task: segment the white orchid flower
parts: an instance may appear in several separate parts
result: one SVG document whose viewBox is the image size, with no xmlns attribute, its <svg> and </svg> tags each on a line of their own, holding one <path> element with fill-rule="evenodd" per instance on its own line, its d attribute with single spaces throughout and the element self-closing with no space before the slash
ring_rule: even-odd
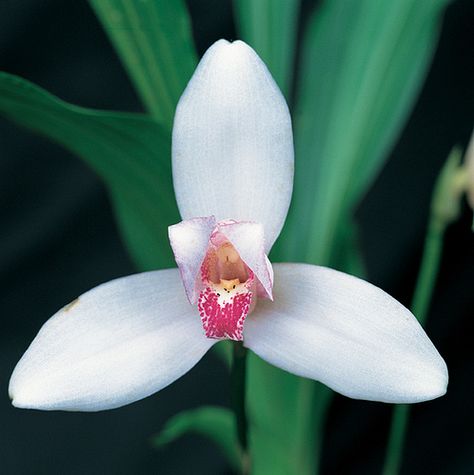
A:
<svg viewBox="0 0 474 475">
<path fill-rule="evenodd" d="M 172 154 L 175 191 L 183 222 L 170 227 L 170 238 L 179 268 L 142 273 L 114 280 L 92 289 L 67 306 L 48 320 L 16 367 L 10 381 L 10 394 L 15 406 L 25 408 L 95 411 L 123 406 L 157 392 L 190 370 L 220 338 L 243 340 L 243 344 L 269 363 L 295 374 L 322 382 L 338 392 L 353 398 L 398 403 L 415 402 L 437 398 L 445 393 L 448 379 L 446 365 L 412 313 L 380 289 L 358 278 L 327 268 L 303 264 L 270 264 L 267 256 L 284 223 L 291 197 L 293 174 L 293 143 L 290 117 L 286 103 L 265 65 L 251 48 L 241 41 L 230 43 L 221 39 L 206 52 L 179 103 L 174 121 Z"/>
</svg>

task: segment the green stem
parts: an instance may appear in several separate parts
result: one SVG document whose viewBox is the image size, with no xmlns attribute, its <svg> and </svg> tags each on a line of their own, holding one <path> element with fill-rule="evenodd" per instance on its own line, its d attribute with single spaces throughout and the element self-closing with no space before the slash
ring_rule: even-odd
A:
<svg viewBox="0 0 474 475">
<path fill-rule="evenodd" d="M 432 215 L 425 240 L 422 260 L 417 280 L 415 292 L 413 298 L 411 309 L 414 314 L 422 325 L 426 322 L 426 320 L 436 281 L 442 252 L 444 232 L 446 227 L 444 223 Z"/>
<path fill-rule="evenodd" d="M 246 475 L 250 473 L 250 459 L 248 451 L 247 423 L 246 406 L 246 373 L 247 351 L 241 342 L 233 342 L 233 360 L 231 372 L 231 400 L 236 420 L 237 434 L 241 452 L 242 460 L 242 475 Z"/>
<path fill-rule="evenodd" d="M 446 228 L 446 223 L 442 221 L 434 214 L 432 213 L 425 240 L 422 260 L 417 280 L 415 292 L 413 298 L 411 309 L 421 324 L 425 324 L 437 277 L 442 252 L 444 232 Z M 385 461 L 383 471 L 383 475 L 396 475 L 399 473 L 401 466 L 404 442 L 407 429 L 410 410 L 409 405 L 399 405 L 394 408 Z"/>
<path fill-rule="evenodd" d="M 394 407 L 386 455 L 383 471 L 383 475 L 395 475 L 399 473 L 401 465 L 404 441 L 408 423 L 409 409 L 409 405 L 398 405 Z"/>
</svg>

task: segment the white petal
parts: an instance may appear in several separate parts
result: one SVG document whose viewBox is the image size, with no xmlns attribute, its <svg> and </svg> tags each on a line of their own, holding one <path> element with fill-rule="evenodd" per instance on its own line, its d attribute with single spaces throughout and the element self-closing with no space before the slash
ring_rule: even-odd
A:
<svg viewBox="0 0 474 475">
<path fill-rule="evenodd" d="M 189 305 L 185 296 L 177 268 L 134 275 L 109 282 L 93 289 L 55 314 L 43 327 L 15 369 L 10 381 L 9 393 L 15 407 L 54 410 L 96 411 L 118 407 L 143 398 L 165 387 L 184 374 L 197 363 L 214 342 L 204 337 L 199 317 L 195 309 Z"/>
<path fill-rule="evenodd" d="M 433 399 L 445 394 L 448 378 L 447 369 L 443 360 L 413 315 L 402 305 L 380 289 L 364 281 L 340 272 L 326 268 L 300 264 L 275 264 L 274 269 L 275 273 L 274 302 L 260 301 L 254 313 L 247 318 L 244 329 L 244 343 L 261 357 L 272 364 L 295 374 L 320 381 L 340 393 L 353 398 L 396 403 L 416 402 Z"/>
<path fill-rule="evenodd" d="M 169 227 L 169 233 L 170 243 L 173 250 L 176 262 L 180 270 L 181 276 L 189 300 L 193 305 L 197 300 L 196 290 L 196 279 L 198 275 L 209 244 L 210 236 L 216 225 L 216 221 L 213 215 L 209 217 L 195 218 L 183 221 Z"/>
<path fill-rule="evenodd" d="M 179 102 L 174 120 L 172 153 L 174 185 L 178 204 L 183 219 L 199 216 L 215 215 L 218 221 L 229 219 L 260 222 L 265 226 L 266 254 L 280 232 L 286 216 L 291 196 L 293 177 L 293 145 L 290 115 L 285 100 L 263 62 L 251 48 L 241 41 L 229 42 L 222 39 L 210 47 L 202 59 Z"/>
<path fill-rule="evenodd" d="M 263 227 L 260 223 L 244 222 L 237 223 L 219 224 L 219 230 L 233 245 L 246 265 L 252 270 L 262 286 L 265 294 L 272 300 L 273 274 L 271 264 L 266 255 L 264 249 L 264 232 Z"/>
</svg>

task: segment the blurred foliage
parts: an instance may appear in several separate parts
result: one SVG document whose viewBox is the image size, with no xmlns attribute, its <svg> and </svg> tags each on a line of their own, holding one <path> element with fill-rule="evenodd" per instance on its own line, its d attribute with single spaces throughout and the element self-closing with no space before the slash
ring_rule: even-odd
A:
<svg viewBox="0 0 474 475">
<path fill-rule="evenodd" d="M 240 457 L 236 432 L 236 422 L 233 413 L 227 408 L 209 406 L 187 411 L 184 411 L 169 419 L 164 427 L 159 434 L 152 439 L 152 442 L 157 448 L 177 439 L 187 433 L 195 433 L 206 437 L 210 439 L 219 446 L 227 457 L 236 472 L 241 472 L 241 466 Z"/>
<path fill-rule="evenodd" d="M 297 68 L 295 108 L 293 112 L 296 153 L 295 191 L 286 226 L 272 253 L 273 260 L 307 262 L 333 266 L 355 273 L 362 273 L 356 245 L 357 237 L 351 218 L 352 210 L 380 169 L 415 101 L 436 44 L 442 11 L 449 0 L 400 0 L 396 2 L 327 0 L 311 12 L 304 26 L 301 60 Z M 0 112 L 19 123 L 50 137 L 81 157 L 100 175 L 108 186 L 124 238 L 139 267 L 145 269 L 169 266 L 172 261 L 165 228 L 179 219 L 172 188 L 170 157 L 170 134 L 175 106 L 196 64 L 196 58 L 189 17 L 183 1 L 147 0 L 89 0 L 102 23 L 151 117 L 84 109 L 63 102 L 28 82 L 4 73 L 0 77 Z M 290 375 L 268 365 L 252 355 L 249 359 L 248 409 L 254 474 L 312 474 L 317 471 L 325 413 L 331 392 L 321 385 Z M 292 90 L 300 7 L 299 0 L 235 0 L 234 9 L 241 37 L 257 50 L 288 98 Z M 176 416 L 168 424 L 158 441 L 163 444 L 189 429 L 205 434 L 218 441 L 235 465 L 229 414 L 226 410 L 206 408 Z"/>
<path fill-rule="evenodd" d="M 303 39 L 302 54 L 297 83 L 294 123 L 296 156 L 295 160 L 295 186 L 289 215 L 282 234 L 271 254 L 274 261 L 294 261 L 333 266 L 360 275 L 363 271 L 358 255 L 356 230 L 351 218 L 352 210 L 379 170 L 410 111 L 421 85 L 436 44 L 442 10 L 447 1 L 438 2 L 409 0 L 396 2 L 327 0 L 311 14 Z M 250 373 L 250 386 L 255 389 L 249 404 L 254 404 L 252 418 L 256 425 L 253 435 L 257 447 L 279 447 L 271 459 L 265 455 L 269 450 L 254 450 L 255 474 L 264 474 L 270 462 L 276 466 L 271 473 L 291 473 L 291 467 L 298 467 L 298 473 L 315 473 L 314 459 L 320 449 L 327 405 L 330 400 L 330 391 L 321 385 L 285 374 L 254 357 Z M 275 34 L 265 42 L 259 37 L 258 29 L 241 28 L 242 38 L 250 43 L 264 58 L 270 43 L 275 51 L 285 50 L 280 44 L 286 37 L 269 28 Z M 272 409 L 280 415 L 277 421 L 261 409 L 268 397 L 272 393 Z M 267 65 L 276 79 L 286 74 L 278 69 L 283 63 L 271 62 Z M 255 5 L 266 2 L 254 2 L 254 9 L 236 9 L 240 15 L 261 14 Z M 294 28 L 292 16 L 288 15 L 281 31 L 289 31 Z M 240 25 L 257 25 L 259 20 L 245 18 L 238 21 Z M 271 22 L 272 12 L 269 6 L 268 11 L 262 23 Z M 269 444 L 269 432 L 275 440 Z"/>
<path fill-rule="evenodd" d="M 189 16 L 183 0 L 90 0 L 89 2 L 103 26 L 127 70 L 140 97 L 152 116 L 165 126 L 171 128 L 175 108 L 180 96 L 192 74 L 197 63 Z"/>
<path fill-rule="evenodd" d="M 463 154 L 461 148 L 454 147 L 448 157 L 438 177 L 433 194 L 431 205 L 431 213 L 433 224 L 440 228 L 445 228 L 453 222 L 459 219 L 461 212 L 462 199 L 466 189 L 469 178 L 468 173 L 465 166 L 461 166 Z"/>
<path fill-rule="evenodd" d="M 235 15 L 241 37 L 256 50 L 271 72 L 275 80 L 285 96 L 288 100 L 291 90 L 296 50 L 295 46 L 297 38 L 299 13 L 300 9 L 300 0 L 234 0 Z"/>
<path fill-rule="evenodd" d="M 84 159 L 104 181 L 109 189 L 125 242 L 138 265 L 144 270 L 173 265 L 174 261 L 169 246 L 165 246 L 168 225 L 180 221 L 172 186 L 169 133 L 159 124 L 144 115 L 93 110 L 75 106 L 62 101 L 26 80 L 0 71 L 0 112 L 11 119 L 54 140 Z"/>
<path fill-rule="evenodd" d="M 411 306 L 411 310 L 420 323 L 424 326 L 428 317 L 442 256 L 444 236 L 447 226 L 459 218 L 462 198 L 466 180 L 465 171 L 461 166 L 462 152 L 460 148 L 455 147 L 449 155 L 438 176 L 432 195 L 430 214 L 426 233 L 422 259 Z M 392 421 L 387 446 L 387 450 L 382 475 L 397 475 L 401 468 L 404 449 L 404 444 L 411 408 L 409 404 L 395 406 L 392 416 Z"/>
<path fill-rule="evenodd" d="M 420 89 L 435 48 L 441 22 L 441 15 L 449 0 L 401 0 L 396 2 L 331 0 L 323 2 L 320 8 L 313 12 L 304 35 L 294 117 L 296 155 L 295 186 L 292 205 L 286 224 L 275 251 L 293 259 L 333 266 L 340 249 L 337 242 L 341 233 L 340 228 L 348 225 L 353 207 L 360 199 L 380 169 L 410 112 Z"/>
</svg>

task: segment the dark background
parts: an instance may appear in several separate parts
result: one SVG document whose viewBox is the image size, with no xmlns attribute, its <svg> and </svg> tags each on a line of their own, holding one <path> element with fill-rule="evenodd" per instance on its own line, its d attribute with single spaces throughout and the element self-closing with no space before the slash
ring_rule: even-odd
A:
<svg viewBox="0 0 474 475">
<path fill-rule="evenodd" d="M 148 441 L 169 417 L 181 410 L 205 404 L 228 404 L 228 382 L 221 364 L 210 354 L 191 372 L 158 394 L 122 409 L 93 414 L 26 411 L 11 408 L 7 393 L 8 380 L 14 366 L 44 321 L 61 305 L 101 282 L 136 271 L 123 248 L 103 184 L 81 161 L 59 147 L 2 119 L 0 123 L 0 323 L 0 474 L 148 474 L 230 474 L 224 459 L 209 441 L 189 435 L 157 452 Z M 436 175 L 453 144 L 466 145 L 474 120 L 473 65 L 474 1 L 455 1 L 446 13 L 440 41 L 428 78 L 410 119 L 388 161 L 387 165 L 357 211 L 370 280 L 408 305 L 420 259 L 430 195 Z M 473 212 L 464 205 L 462 218 L 447 231 L 444 254 L 427 330 L 450 368 L 450 386 L 446 397 L 414 407 L 407 443 L 403 474 L 474 474 L 472 326 L 468 326 L 473 316 L 474 238 L 470 229 Z M 67 2 L 59 0 L 0 0 L 0 69 L 23 76 L 68 101 L 88 107 L 138 111 L 142 108 L 106 37 L 85 1 Z M 324 450 L 322 474 L 376 474 L 380 471 L 390 418 L 390 406 L 350 400 L 337 395 L 331 408 Z M 236 38 L 230 1 L 217 0 L 189 1 L 199 54 L 219 37 Z M 301 17 L 303 22 L 312 1 L 305 1 Z"/>
</svg>

